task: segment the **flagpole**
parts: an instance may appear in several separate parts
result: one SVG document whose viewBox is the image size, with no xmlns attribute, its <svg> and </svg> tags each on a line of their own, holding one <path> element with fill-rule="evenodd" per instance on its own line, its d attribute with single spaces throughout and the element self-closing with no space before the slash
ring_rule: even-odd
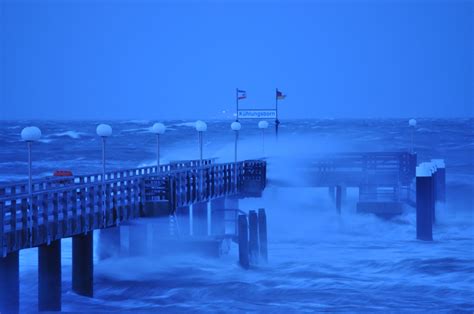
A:
<svg viewBox="0 0 474 314">
<path fill-rule="evenodd" d="M 275 107 L 276 113 L 275 128 L 275 132 L 277 139 L 278 137 L 278 131 L 279 123 L 280 123 L 278 119 L 278 88 L 276 88 L 275 99 Z"/>
<path fill-rule="evenodd" d="M 236 120 L 238 123 L 238 116 L 239 104 L 238 89 L 237 87 L 236 90 Z"/>
</svg>

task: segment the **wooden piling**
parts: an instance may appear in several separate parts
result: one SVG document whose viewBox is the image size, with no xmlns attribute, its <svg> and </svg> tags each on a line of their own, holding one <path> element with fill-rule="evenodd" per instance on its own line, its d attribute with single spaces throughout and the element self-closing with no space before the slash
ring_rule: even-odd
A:
<svg viewBox="0 0 474 314">
<path fill-rule="evenodd" d="M 258 229 L 258 219 L 256 211 L 252 210 L 249 213 L 248 221 L 249 223 L 249 251 L 250 261 L 253 265 L 258 263 L 259 256 L 259 252 Z"/>
<path fill-rule="evenodd" d="M 266 262 L 268 261 L 268 254 L 267 233 L 267 226 L 266 213 L 264 208 L 260 208 L 258 211 L 258 222 L 259 242 L 260 256 L 263 261 Z"/>
<path fill-rule="evenodd" d="M 422 240 L 429 241 L 433 240 L 432 234 L 433 208 L 434 207 L 433 200 L 433 180 L 431 170 L 426 168 L 422 166 L 417 167 L 416 188 L 416 225 L 417 239 Z"/>
<path fill-rule="evenodd" d="M 62 285 L 61 264 L 61 239 L 50 242 L 50 245 L 42 245 L 38 247 L 38 311 L 61 311 L 61 289 Z"/>
<path fill-rule="evenodd" d="M 85 234 L 74 236 L 72 246 L 73 250 L 72 255 L 72 285 L 73 291 L 80 295 L 91 297 L 93 297 L 93 233 L 92 231 Z"/>
<path fill-rule="evenodd" d="M 238 233 L 239 255 L 239 262 L 242 267 L 246 269 L 250 268 L 249 267 L 249 250 L 248 227 L 247 216 L 245 215 L 239 215 L 238 218 Z"/>
<path fill-rule="evenodd" d="M 15 251 L 8 254 L 6 257 L 0 258 L 0 291 L 3 293 L 0 293 L 0 313 L 10 313 L 14 314 L 19 313 L 19 251 Z"/>
</svg>

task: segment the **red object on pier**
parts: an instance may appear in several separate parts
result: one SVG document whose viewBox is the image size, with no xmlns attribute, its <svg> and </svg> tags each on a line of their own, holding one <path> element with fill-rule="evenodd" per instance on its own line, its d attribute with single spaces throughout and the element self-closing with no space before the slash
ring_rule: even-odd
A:
<svg viewBox="0 0 474 314">
<path fill-rule="evenodd" d="M 73 175 L 72 171 L 66 170 L 56 170 L 55 172 L 54 170 L 53 176 L 58 177 L 66 177 L 73 176 Z"/>
</svg>

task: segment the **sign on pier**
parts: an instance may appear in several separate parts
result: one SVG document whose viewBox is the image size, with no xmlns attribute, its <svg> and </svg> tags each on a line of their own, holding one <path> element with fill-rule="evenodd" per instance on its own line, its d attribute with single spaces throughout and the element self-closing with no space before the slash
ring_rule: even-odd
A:
<svg viewBox="0 0 474 314">
<path fill-rule="evenodd" d="M 244 110 L 238 110 L 238 119 L 276 119 L 276 110 L 253 109 L 252 109 L 248 109 Z"/>
</svg>

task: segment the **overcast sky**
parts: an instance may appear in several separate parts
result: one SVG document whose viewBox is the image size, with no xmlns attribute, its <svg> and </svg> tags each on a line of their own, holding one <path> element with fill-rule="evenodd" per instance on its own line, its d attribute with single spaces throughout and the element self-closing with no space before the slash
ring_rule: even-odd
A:
<svg viewBox="0 0 474 314">
<path fill-rule="evenodd" d="M 384 0 L 371 1 L 347 0 L 323 1 L 226 1 L 218 2 L 182 1 L 23 1 L 1 0 L 0 119 L 126 119 L 219 118 L 234 111 L 236 86 L 247 91 L 248 99 L 241 103 L 243 108 L 271 108 L 274 104 L 274 95 L 276 86 L 289 96 L 280 105 L 281 118 L 370 117 L 452 117 L 473 116 L 474 12 L 472 1 Z"/>
</svg>

